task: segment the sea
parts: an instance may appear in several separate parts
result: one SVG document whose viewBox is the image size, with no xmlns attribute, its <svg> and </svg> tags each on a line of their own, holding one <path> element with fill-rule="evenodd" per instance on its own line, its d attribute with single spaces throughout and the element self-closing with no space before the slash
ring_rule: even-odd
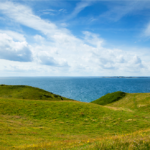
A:
<svg viewBox="0 0 150 150">
<path fill-rule="evenodd" d="M 141 77 L 139 78 L 117 78 L 87 77 L 0 77 L 0 84 L 13 85 L 27 85 L 40 88 L 45 90 L 65 97 L 84 102 L 90 102 L 94 100 L 99 98 L 105 94 L 117 91 L 121 91 L 129 93 L 149 93 L 150 91 L 150 78 Z"/>
</svg>

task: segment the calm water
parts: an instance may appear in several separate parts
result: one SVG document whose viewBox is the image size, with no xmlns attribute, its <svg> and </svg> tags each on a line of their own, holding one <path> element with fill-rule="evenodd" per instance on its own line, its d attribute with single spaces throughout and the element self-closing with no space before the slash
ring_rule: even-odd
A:
<svg viewBox="0 0 150 150">
<path fill-rule="evenodd" d="M 150 78 L 133 78 L 129 79 L 125 78 L 108 78 L 88 77 L 9 77 L 3 78 L 1 76 L 0 80 L 0 84 L 17 85 L 28 85 L 40 88 L 63 96 L 66 97 L 85 102 L 89 102 L 98 98 L 108 93 L 116 91 L 122 91 L 130 93 L 145 93 L 150 92 Z"/>
</svg>

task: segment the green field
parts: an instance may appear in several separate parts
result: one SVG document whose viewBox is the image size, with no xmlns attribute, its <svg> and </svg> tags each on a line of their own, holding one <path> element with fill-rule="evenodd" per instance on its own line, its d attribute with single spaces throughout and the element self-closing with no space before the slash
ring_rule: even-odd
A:
<svg viewBox="0 0 150 150">
<path fill-rule="evenodd" d="M 107 103 L 107 104 L 100 105 L 95 103 L 87 103 L 71 100 L 40 89 L 27 86 L 14 86 L 0 85 L 0 150 L 7 149 L 24 149 L 28 150 L 32 149 L 43 150 L 54 149 L 75 150 L 105 150 L 116 149 L 120 150 L 137 149 L 150 150 L 150 93 L 141 93 L 131 94 L 127 93 L 123 96 L 118 98 L 118 93 L 113 93 Z M 98 101 L 104 101 L 104 97 Z M 105 98 L 109 95 L 109 93 Z"/>
</svg>

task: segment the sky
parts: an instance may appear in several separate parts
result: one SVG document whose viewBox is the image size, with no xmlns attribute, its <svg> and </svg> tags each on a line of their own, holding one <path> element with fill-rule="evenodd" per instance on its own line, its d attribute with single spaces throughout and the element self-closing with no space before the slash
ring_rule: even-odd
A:
<svg viewBox="0 0 150 150">
<path fill-rule="evenodd" d="M 6 77 L 9 76 L 150 76 L 150 0 L 72 0 L 0 0 L 0 76 Z"/>
</svg>

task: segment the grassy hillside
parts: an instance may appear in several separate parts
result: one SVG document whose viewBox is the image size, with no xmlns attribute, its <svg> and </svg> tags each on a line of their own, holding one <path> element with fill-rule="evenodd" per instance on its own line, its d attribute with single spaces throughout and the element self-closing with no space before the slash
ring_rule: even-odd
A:
<svg viewBox="0 0 150 150">
<path fill-rule="evenodd" d="M 120 107 L 134 109 L 146 111 L 150 111 L 149 107 L 150 105 L 150 93 L 127 93 L 125 97 L 118 101 L 114 103 L 110 104 L 108 104 L 109 106 Z"/>
<path fill-rule="evenodd" d="M 137 149 L 150 150 L 150 109 L 149 111 L 150 101 L 148 95 L 144 98 L 144 95 L 138 94 L 136 96 L 133 94 L 127 94 L 124 98 L 116 102 L 103 106 L 91 103 L 86 103 L 74 101 L 52 101 L 32 100 L 28 100 L 12 98 L 0 98 L 0 149 L 22 149 L 53 150 L 57 149 L 74 150 L 95 150 L 102 149 L 100 150 L 121 149 Z M 139 101 L 144 105 L 146 105 L 144 110 L 140 109 L 143 107 L 132 107 L 135 101 Z M 148 99 L 144 101 L 138 100 L 139 96 L 143 97 L 143 99 Z M 127 99 L 131 104 L 127 105 Z M 133 104 L 131 101 L 134 97 Z M 120 104 L 121 100 L 124 105 Z M 125 103 L 122 101 L 126 101 Z"/>
<path fill-rule="evenodd" d="M 57 101 L 66 100 L 70 100 L 67 98 L 63 97 L 59 95 L 54 94 L 50 92 L 37 88 L 29 86 L 21 85 L 2 85 L 4 84 L 0 85 L 0 97 L 7 98 L 11 98 L 24 99 L 41 100 L 53 100 Z"/>
<path fill-rule="evenodd" d="M 125 97 L 126 93 L 125 92 L 117 91 L 118 92 L 109 93 L 103 96 L 98 99 L 91 102 L 92 103 L 99 104 L 100 105 L 104 105 L 115 102 L 119 100 L 124 97 Z"/>
</svg>

